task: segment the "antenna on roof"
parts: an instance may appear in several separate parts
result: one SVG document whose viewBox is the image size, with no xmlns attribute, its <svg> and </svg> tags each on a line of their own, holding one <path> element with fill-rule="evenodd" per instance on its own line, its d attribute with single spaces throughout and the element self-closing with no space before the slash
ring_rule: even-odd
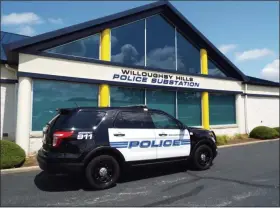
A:
<svg viewBox="0 0 280 208">
<path fill-rule="evenodd" d="M 79 106 L 78 106 L 76 102 L 74 102 L 77 107 L 81 107 Z"/>
</svg>

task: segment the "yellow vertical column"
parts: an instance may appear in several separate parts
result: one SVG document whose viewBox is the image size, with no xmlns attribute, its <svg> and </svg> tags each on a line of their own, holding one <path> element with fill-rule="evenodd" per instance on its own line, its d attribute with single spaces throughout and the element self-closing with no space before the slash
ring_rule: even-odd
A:
<svg viewBox="0 0 280 208">
<path fill-rule="evenodd" d="M 209 97 L 208 92 L 202 92 L 202 124 L 203 128 L 208 129 L 210 129 L 209 114 Z M 204 74 L 208 74 L 208 62 L 207 51 L 205 49 L 201 49 L 200 53 L 201 63 L 201 73 Z"/>
<path fill-rule="evenodd" d="M 100 45 L 101 55 L 100 59 L 104 61 L 110 61 L 110 48 L 111 50 L 110 43 L 110 29 L 106 29 L 102 31 L 101 36 L 101 41 Z M 100 84 L 99 89 L 99 107 L 109 107 L 110 105 L 110 88 L 108 84 Z"/>
</svg>

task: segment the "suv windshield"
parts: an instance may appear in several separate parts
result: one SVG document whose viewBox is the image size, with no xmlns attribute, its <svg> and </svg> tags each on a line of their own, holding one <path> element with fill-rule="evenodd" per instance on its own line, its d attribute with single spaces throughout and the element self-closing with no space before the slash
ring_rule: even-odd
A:
<svg viewBox="0 0 280 208">
<path fill-rule="evenodd" d="M 68 129 L 72 128 L 81 129 L 91 129 L 99 124 L 106 113 L 101 111 L 82 110 L 77 112 L 75 111 L 64 112 L 58 116 L 56 120 L 54 122 L 51 128 L 51 131 L 58 129 Z"/>
</svg>

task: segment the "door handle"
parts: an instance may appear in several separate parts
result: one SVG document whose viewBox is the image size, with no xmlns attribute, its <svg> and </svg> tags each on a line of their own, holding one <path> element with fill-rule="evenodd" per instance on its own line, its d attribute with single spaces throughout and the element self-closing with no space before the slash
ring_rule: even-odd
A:
<svg viewBox="0 0 280 208">
<path fill-rule="evenodd" d="M 164 133 L 160 133 L 159 136 L 166 136 L 168 135 Z"/>
<path fill-rule="evenodd" d="M 118 133 L 114 134 L 114 136 L 125 136 L 125 134 L 121 133 Z"/>
</svg>

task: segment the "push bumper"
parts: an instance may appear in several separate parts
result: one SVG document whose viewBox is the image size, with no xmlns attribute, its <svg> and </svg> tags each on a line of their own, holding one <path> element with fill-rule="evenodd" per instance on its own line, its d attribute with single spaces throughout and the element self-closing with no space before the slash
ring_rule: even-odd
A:
<svg viewBox="0 0 280 208">
<path fill-rule="evenodd" d="M 37 159 L 40 169 L 49 173 L 54 173 L 52 174 L 61 173 L 79 173 L 83 171 L 84 167 L 83 163 L 75 162 L 71 161 L 67 161 L 67 159 L 62 157 L 57 154 L 46 154 L 46 152 L 42 149 L 38 150 Z"/>
</svg>

